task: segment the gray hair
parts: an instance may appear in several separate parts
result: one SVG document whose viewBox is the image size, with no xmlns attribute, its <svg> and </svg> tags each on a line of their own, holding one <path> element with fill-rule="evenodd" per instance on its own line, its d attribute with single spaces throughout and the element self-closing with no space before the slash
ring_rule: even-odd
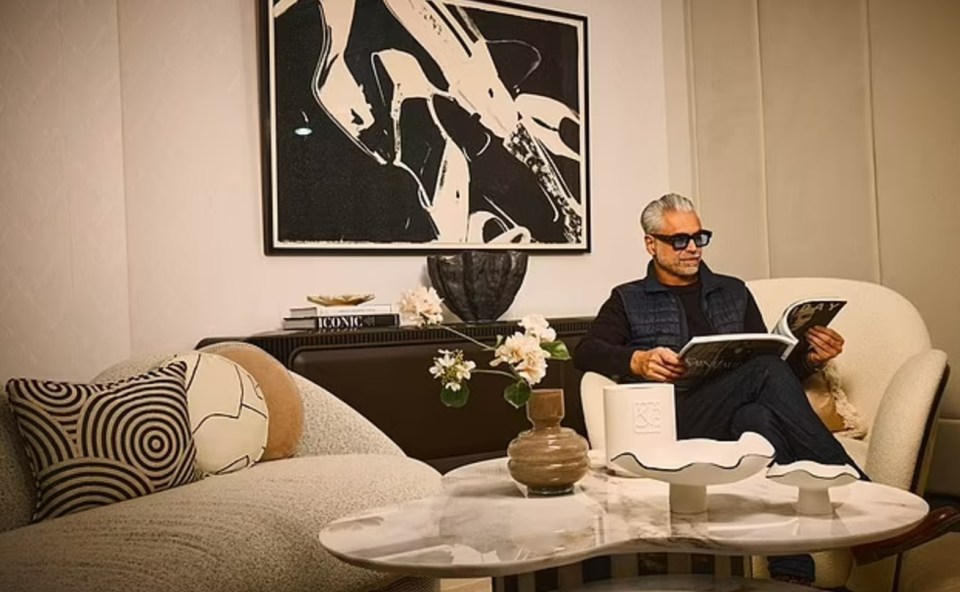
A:
<svg viewBox="0 0 960 592">
<path fill-rule="evenodd" d="M 696 213 L 696 208 L 692 201 L 686 197 L 675 193 L 668 193 L 658 199 L 651 202 L 642 211 L 640 219 L 642 228 L 645 234 L 650 234 L 658 232 L 662 227 L 664 215 L 667 211 L 691 212 Z"/>
</svg>

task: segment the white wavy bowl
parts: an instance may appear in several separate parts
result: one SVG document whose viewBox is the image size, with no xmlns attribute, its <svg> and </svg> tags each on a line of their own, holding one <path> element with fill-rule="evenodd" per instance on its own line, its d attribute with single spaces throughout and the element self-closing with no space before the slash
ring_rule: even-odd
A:
<svg viewBox="0 0 960 592">
<path fill-rule="evenodd" d="M 775 482 L 799 488 L 796 509 L 798 514 L 811 515 L 827 515 L 833 513 L 833 504 L 830 499 L 829 488 L 851 484 L 859 479 L 859 472 L 849 465 L 830 465 L 809 461 L 799 461 L 783 465 L 774 465 L 767 472 L 766 477 Z"/>
<path fill-rule="evenodd" d="M 770 467 L 766 474 L 767 478 L 775 482 L 804 489 L 821 490 L 852 483 L 859 479 L 859 472 L 848 464 L 838 465 L 823 464 L 812 461 L 798 461 L 783 465 L 775 464 Z"/>
<path fill-rule="evenodd" d="M 612 462 L 625 471 L 640 477 L 647 477 L 676 485 L 693 486 L 715 485 L 735 482 L 746 478 L 765 468 L 774 457 L 774 448 L 762 435 L 746 431 L 737 441 L 721 441 L 709 439 L 692 439 L 680 440 L 638 453 L 627 451 L 614 455 Z"/>
</svg>

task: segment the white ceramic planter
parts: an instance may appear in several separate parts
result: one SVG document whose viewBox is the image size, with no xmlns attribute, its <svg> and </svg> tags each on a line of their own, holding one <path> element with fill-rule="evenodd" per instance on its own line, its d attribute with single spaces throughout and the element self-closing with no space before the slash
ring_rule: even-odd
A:
<svg viewBox="0 0 960 592">
<path fill-rule="evenodd" d="M 676 428 L 674 390 L 673 384 L 657 383 L 642 383 L 638 384 L 611 385 L 603 387 L 604 443 L 604 452 L 607 468 L 623 476 L 635 476 L 612 461 L 613 456 L 623 451 L 632 451 L 636 452 L 659 449 L 663 446 L 676 442 Z"/>
</svg>

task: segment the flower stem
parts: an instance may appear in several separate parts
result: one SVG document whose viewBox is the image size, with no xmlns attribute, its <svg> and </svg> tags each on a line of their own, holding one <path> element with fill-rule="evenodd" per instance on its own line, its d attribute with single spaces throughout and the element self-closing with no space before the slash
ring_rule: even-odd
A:
<svg viewBox="0 0 960 592">
<path fill-rule="evenodd" d="M 485 350 L 493 350 L 494 348 L 482 343 L 475 339 L 469 336 L 446 325 L 435 325 L 454 334 L 459 336 L 464 339 L 473 343 L 479 346 Z"/>
<path fill-rule="evenodd" d="M 470 372 L 476 374 L 478 373 L 483 374 L 494 374 L 506 376 L 514 380 L 519 380 L 519 377 L 511 373 L 505 371 L 495 370 L 478 369 L 474 369 Z"/>
</svg>

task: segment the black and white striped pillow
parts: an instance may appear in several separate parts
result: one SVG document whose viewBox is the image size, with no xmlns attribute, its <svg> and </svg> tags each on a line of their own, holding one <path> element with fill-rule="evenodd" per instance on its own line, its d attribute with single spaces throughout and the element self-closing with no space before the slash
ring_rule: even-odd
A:
<svg viewBox="0 0 960 592">
<path fill-rule="evenodd" d="M 134 377 L 106 384 L 86 384 L 28 379 L 11 379 L 5 386 L 35 477 L 38 494 L 34 522 L 133 498 L 194 481 L 197 477 L 195 466 L 196 453 L 191 433 L 185 386 L 186 363 L 176 362 Z"/>
</svg>

